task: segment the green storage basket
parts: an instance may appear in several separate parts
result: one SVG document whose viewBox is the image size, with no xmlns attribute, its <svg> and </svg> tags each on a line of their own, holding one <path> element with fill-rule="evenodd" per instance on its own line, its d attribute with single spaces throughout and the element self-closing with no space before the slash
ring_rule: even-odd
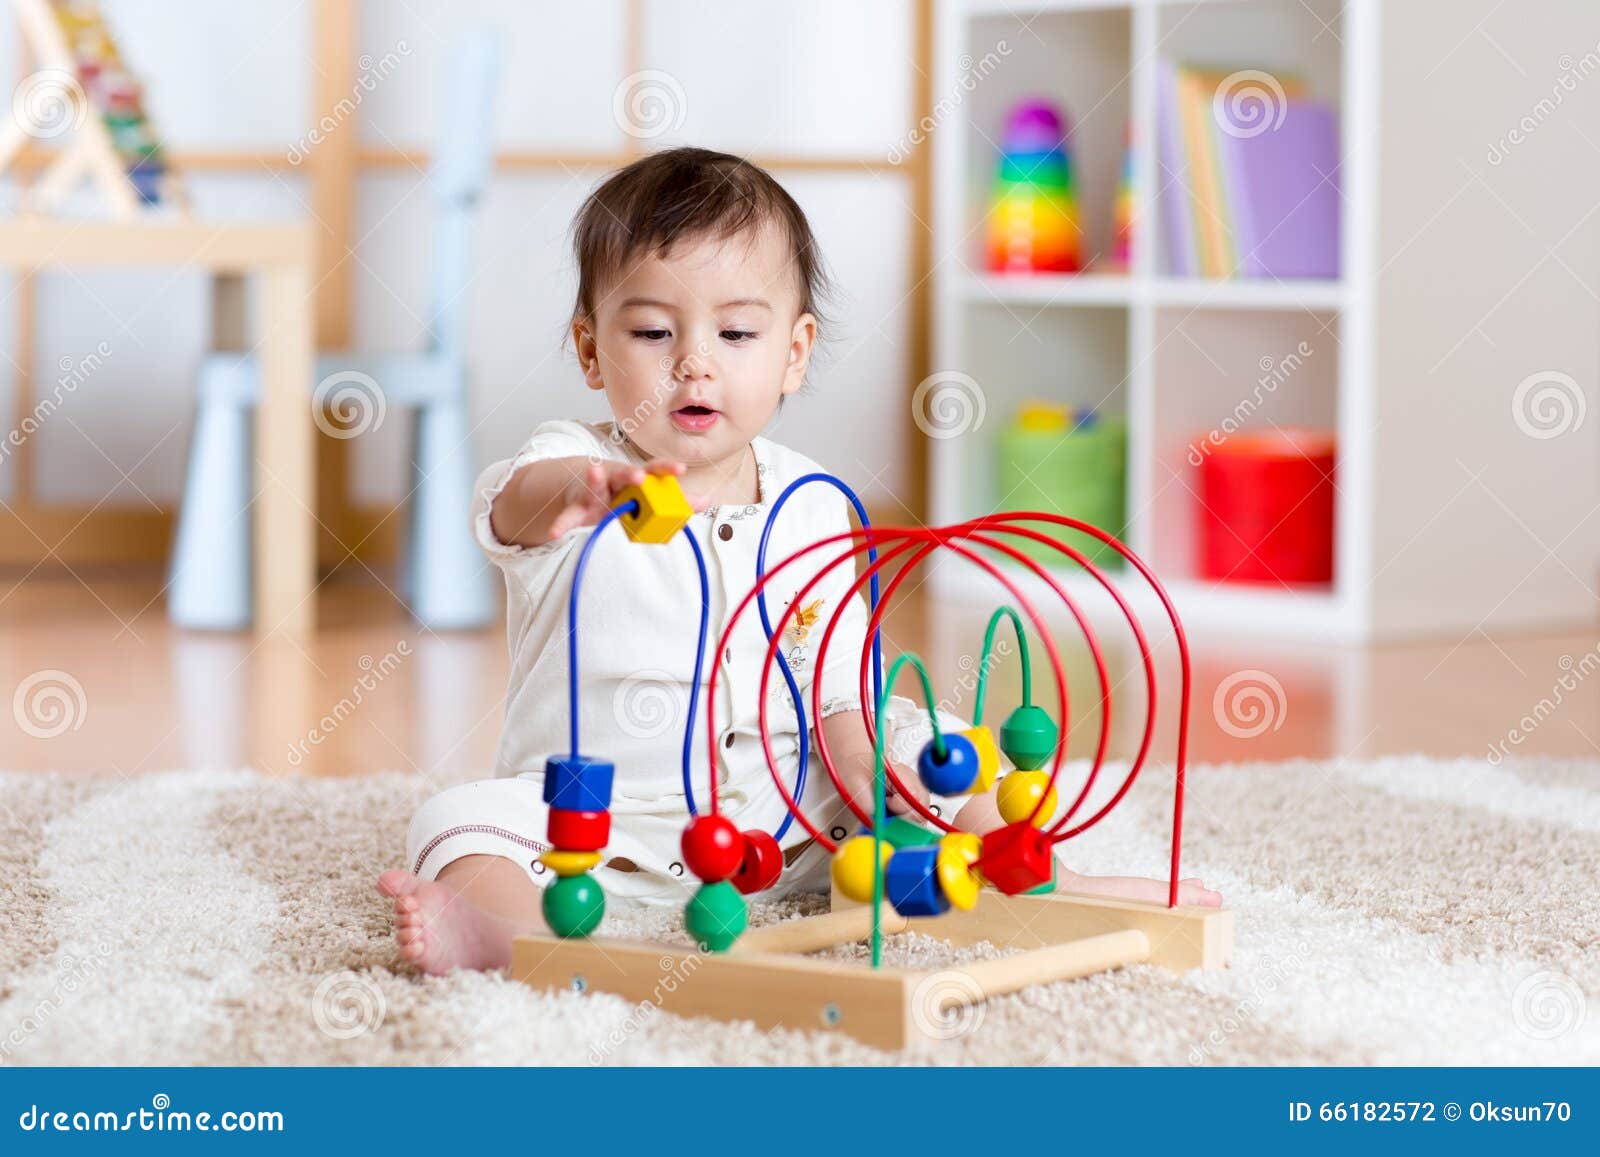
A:
<svg viewBox="0 0 1600 1157">
<path fill-rule="evenodd" d="M 1125 535 L 1126 507 L 1126 422 L 1119 416 L 1081 416 L 1075 425 L 1058 407 L 1029 407 L 999 437 L 996 510 L 1010 511 L 1035 510 L 1082 519 L 1121 540 Z M 1123 559 L 1114 549 L 1081 532 L 1064 530 L 1046 522 L 1021 524 L 1059 538 L 1080 551 L 1101 568 L 1120 568 Z M 1055 566 L 1074 567 L 1074 563 L 1058 551 L 1044 545 L 1009 536 L 1008 541 L 1028 555 Z"/>
</svg>

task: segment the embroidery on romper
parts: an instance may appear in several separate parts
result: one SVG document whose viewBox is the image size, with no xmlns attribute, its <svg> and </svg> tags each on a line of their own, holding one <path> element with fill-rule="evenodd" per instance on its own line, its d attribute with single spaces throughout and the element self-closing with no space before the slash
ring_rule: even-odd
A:
<svg viewBox="0 0 1600 1157">
<path fill-rule="evenodd" d="M 825 600 L 819 597 L 801 608 L 795 613 L 785 633 L 798 645 L 806 643 L 811 627 L 818 621 Z"/>
</svg>

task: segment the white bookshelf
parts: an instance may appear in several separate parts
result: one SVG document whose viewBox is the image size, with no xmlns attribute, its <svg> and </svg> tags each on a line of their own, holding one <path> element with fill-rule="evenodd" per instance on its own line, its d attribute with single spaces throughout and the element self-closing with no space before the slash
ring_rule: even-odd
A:
<svg viewBox="0 0 1600 1157">
<path fill-rule="evenodd" d="M 1019 403 L 1034 396 L 1119 414 L 1128 420 L 1128 543 L 1157 569 L 1191 628 L 1264 633 L 1287 639 L 1345 640 L 1595 622 L 1600 573 L 1600 429 L 1600 232 L 1587 189 L 1600 188 L 1600 154 L 1556 124 L 1502 167 L 1482 163 L 1482 149 L 1546 93 L 1560 54 L 1580 55 L 1600 41 L 1600 11 L 1554 4 L 1496 23 L 1492 46 L 1479 34 L 1494 4 L 1405 5 L 1369 0 L 940 0 L 936 25 L 934 95 L 961 93 L 953 113 L 930 134 L 935 188 L 934 372 L 967 374 L 983 392 L 985 422 L 960 436 L 929 439 L 929 510 L 936 525 L 1002 508 L 992 485 L 996 437 Z M 1307 281 L 1173 277 L 1166 273 L 1155 130 L 1160 60 L 1295 75 L 1340 113 L 1342 157 L 1341 276 Z M 1195 573 L 1196 471 L 1185 459 L 1191 439 L 1218 425 L 1253 388 L 1266 359 L 1282 360 L 1305 341 L 1313 351 L 1244 424 L 1333 428 L 1339 443 L 1334 582 L 1314 589 L 1210 583 Z M 1051 97 L 1069 114 L 1086 256 L 1111 252 L 1114 193 L 1130 126 L 1137 219 L 1129 270 L 1013 278 L 983 271 L 981 224 L 1006 111 L 1026 96 Z M 1511 395 L 1526 376 L 1556 369 L 1580 383 L 1589 424 L 1559 438 L 1529 438 L 1512 419 Z M 1570 266 L 1594 258 L 1574 280 L 1545 275 L 1536 238 L 1519 248 L 1507 235 L 1523 219 L 1549 225 Z M 931 572 L 937 591 L 994 602 L 1000 589 L 972 568 L 946 559 Z M 1576 130 L 1600 137 L 1600 78 L 1565 100 Z M 999 65 L 964 87 L 988 52 Z M 1083 576 L 1062 570 L 1074 592 L 1086 589 Z M 1520 69 L 1485 63 L 1508 55 Z"/>
</svg>

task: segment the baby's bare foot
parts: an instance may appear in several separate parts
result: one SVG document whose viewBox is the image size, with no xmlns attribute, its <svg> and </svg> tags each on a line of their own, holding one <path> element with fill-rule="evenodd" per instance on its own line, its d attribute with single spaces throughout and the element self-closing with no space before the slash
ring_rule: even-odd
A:
<svg viewBox="0 0 1600 1157">
<path fill-rule="evenodd" d="M 380 893 L 394 899 L 395 933 L 402 958 L 429 975 L 441 975 L 457 968 L 494 969 L 509 965 L 512 931 L 505 920 L 480 908 L 448 886 L 435 881 L 425 881 L 403 870 L 395 869 L 381 873 L 376 884 Z"/>
<path fill-rule="evenodd" d="M 1090 876 L 1076 874 L 1062 867 L 1058 874 L 1057 891 L 1083 893 L 1155 903 L 1166 904 L 1169 898 L 1169 881 L 1137 877 Z M 1220 893 L 1205 887 L 1199 877 L 1180 879 L 1178 901 L 1180 905 L 1220 907 L 1222 900 Z"/>
</svg>

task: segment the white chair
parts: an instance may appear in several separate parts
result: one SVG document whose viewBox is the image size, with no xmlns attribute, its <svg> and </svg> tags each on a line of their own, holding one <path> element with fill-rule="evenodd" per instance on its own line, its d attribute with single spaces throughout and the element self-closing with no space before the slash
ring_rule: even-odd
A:
<svg viewBox="0 0 1600 1157">
<path fill-rule="evenodd" d="M 328 355 L 317 360 L 318 394 L 350 384 L 382 391 L 368 402 L 388 410 L 415 410 L 411 460 L 409 527 L 400 589 L 416 619 L 432 628 L 468 628 L 490 624 L 497 612 L 493 569 L 485 564 L 470 534 L 469 511 L 476 471 L 470 438 L 464 328 L 474 217 L 492 164 L 491 117 L 499 55 L 498 37 L 484 28 L 463 38 L 441 116 L 430 175 L 435 209 L 433 319 L 425 350 L 416 353 Z M 252 620 L 252 555 L 249 510 L 252 498 L 251 414 L 259 395 L 259 364 L 249 355 L 219 353 L 206 357 L 199 374 L 198 405 L 183 495 L 169 567 L 168 608 L 174 623 L 193 628 L 241 629 Z"/>
</svg>

